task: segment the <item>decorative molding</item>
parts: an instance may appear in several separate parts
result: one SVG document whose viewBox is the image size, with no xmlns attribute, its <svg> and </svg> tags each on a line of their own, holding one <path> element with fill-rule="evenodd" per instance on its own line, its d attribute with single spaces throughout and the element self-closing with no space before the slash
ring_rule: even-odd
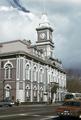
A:
<svg viewBox="0 0 81 120">
<path fill-rule="evenodd" d="M 4 65 L 4 69 L 8 63 L 9 64 L 12 66 L 13 69 L 13 65 L 11 61 L 10 63 L 9 59 Z"/>
</svg>

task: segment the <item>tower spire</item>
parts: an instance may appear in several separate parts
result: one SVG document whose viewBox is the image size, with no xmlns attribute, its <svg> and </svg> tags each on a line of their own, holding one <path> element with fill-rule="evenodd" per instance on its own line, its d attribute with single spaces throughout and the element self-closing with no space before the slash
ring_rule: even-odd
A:
<svg viewBox="0 0 81 120">
<path fill-rule="evenodd" d="M 43 0 L 43 13 L 46 13 L 45 4 L 45 0 Z"/>
<path fill-rule="evenodd" d="M 40 20 L 39 27 L 50 27 L 50 24 L 46 13 L 43 13 Z"/>
</svg>

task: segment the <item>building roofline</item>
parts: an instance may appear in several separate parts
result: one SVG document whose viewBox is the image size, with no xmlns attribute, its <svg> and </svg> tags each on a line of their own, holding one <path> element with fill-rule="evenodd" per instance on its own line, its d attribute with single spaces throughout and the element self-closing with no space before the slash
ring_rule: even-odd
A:
<svg viewBox="0 0 81 120">
<path fill-rule="evenodd" d="M 61 64 L 62 62 L 59 60 L 52 57 L 48 58 L 52 60 L 53 60 Z"/>
<path fill-rule="evenodd" d="M 16 40 L 8 41 L 0 42 L 0 45 L 7 44 L 11 43 L 20 42 L 26 45 L 28 45 L 24 42 L 25 38 L 24 40 Z M 29 42 L 31 40 L 26 40 Z"/>
<path fill-rule="evenodd" d="M 50 27 L 45 26 L 41 27 L 35 29 L 38 31 L 48 29 L 52 32 L 53 32 L 53 29 Z"/>
<path fill-rule="evenodd" d="M 49 62 L 48 60 L 44 60 L 40 58 L 26 52 L 22 51 L 17 51 L 15 52 L 11 52 L 0 54 L 0 59 L 1 59 L 8 56 L 15 56 L 20 55 L 27 56 L 32 59 L 34 59 L 34 60 L 39 62 L 43 64 L 45 64 L 57 69 L 57 70 L 62 72 L 65 73 L 67 73 L 63 70 L 65 69 L 62 69 Z"/>
</svg>

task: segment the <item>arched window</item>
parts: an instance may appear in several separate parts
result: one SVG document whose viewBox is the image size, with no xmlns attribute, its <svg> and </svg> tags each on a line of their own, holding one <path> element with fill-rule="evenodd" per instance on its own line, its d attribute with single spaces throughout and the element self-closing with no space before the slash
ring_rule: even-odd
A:
<svg viewBox="0 0 81 120">
<path fill-rule="evenodd" d="M 40 96 L 42 99 L 43 95 L 43 88 L 41 86 L 40 91 Z"/>
<path fill-rule="evenodd" d="M 37 87 L 35 85 L 33 88 L 33 96 L 36 97 L 37 97 Z"/>
<path fill-rule="evenodd" d="M 33 70 L 33 81 L 37 81 L 37 76 L 36 65 Z"/>
<path fill-rule="evenodd" d="M 26 98 L 30 98 L 30 88 L 29 83 L 26 87 Z"/>
<path fill-rule="evenodd" d="M 43 82 L 43 78 L 44 80 L 43 75 L 43 71 L 44 70 L 40 69 L 39 76 L 39 81 L 42 82 Z"/>
<path fill-rule="evenodd" d="M 5 87 L 5 98 L 11 98 L 11 86 L 7 84 Z"/>
<path fill-rule="evenodd" d="M 5 79 L 11 79 L 12 77 L 12 65 L 9 63 L 8 62 L 5 66 Z"/>
<path fill-rule="evenodd" d="M 26 67 L 25 72 L 25 76 L 26 80 L 30 80 L 31 78 L 31 70 L 29 64 L 27 64 Z"/>
</svg>

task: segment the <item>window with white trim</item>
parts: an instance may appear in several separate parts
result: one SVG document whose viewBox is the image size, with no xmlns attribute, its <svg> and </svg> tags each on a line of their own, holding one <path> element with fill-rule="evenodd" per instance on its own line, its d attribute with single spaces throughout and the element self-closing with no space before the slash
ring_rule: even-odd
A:
<svg viewBox="0 0 81 120">
<path fill-rule="evenodd" d="M 42 99 L 43 95 L 43 88 L 41 86 L 40 91 L 40 96 Z"/>
<path fill-rule="evenodd" d="M 5 97 L 7 98 L 8 97 L 9 99 L 10 95 L 10 90 L 7 86 L 7 88 L 5 92 Z"/>
<path fill-rule="evenodd" d="M 35 86 L 37 85 L 33 86 L 33 96 L 36 97 L 37 97 L 37 86 Z"/>
<path fill-rule="evenodd" d="M 30 96 L 30 90 L 31 89 L 27 88 L 26 93 L 26 97 L 29 98 Z"/>
<path fill-rule="evenodd" d="M 33 81 L 36 81 L 37 79 L 37 74 L 36 67 L 34 67 L 33 74 Z"/>
<path fill-rule="evenodd" d="M 7 65 L 6 63 L 5 70 L 5 79 L 11 79 L 12 77 L 12 65 L 8 63 Z"/>
<path fill-rule="evenodd" d="M 29 98 L 30 96 L 30 88 L 29 84 L 27 84 L 26 89 L 26 97 Z"/>
<path fill-rule="evenodd" d="M 44 70 L 40 69 L 39 80 L 41 82 L 43 82 L 43 71 Z"/>
<path fill-rule="evenodd" d="M 37 91 L 38 90 L 34 89 L 34 94 L 33 92 L 34 97 L 37 97 Z"/>
<path fill-rule="evenodd" d="M 31 74 L 31 72 L 29 64 L 27 64 L 25 71 L 25 76 L 26 80 L 30 80 Z"/>
<path fill-rule="evenodd" d="M 11 98 L 11 86 L 10 85 L 6 85 L 4 89 L 5 89 L 5 96 L 3 97 L 7 98 Z"/>
</svg>

